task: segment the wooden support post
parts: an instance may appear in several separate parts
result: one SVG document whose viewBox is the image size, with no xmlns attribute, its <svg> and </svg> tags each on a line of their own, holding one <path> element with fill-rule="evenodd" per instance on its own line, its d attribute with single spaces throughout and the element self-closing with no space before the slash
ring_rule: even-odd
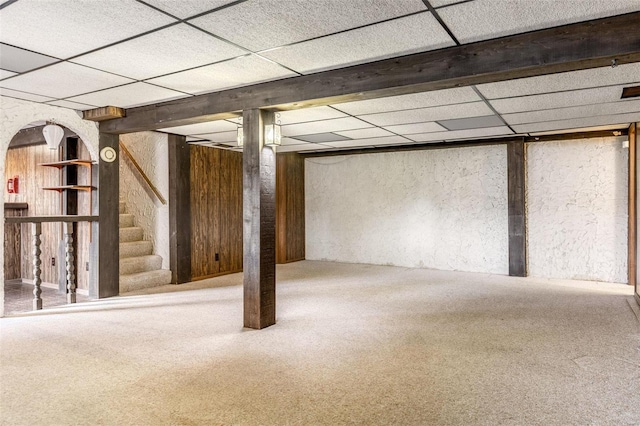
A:
<svg viewBox="0 0 640 426">
<path fill-rule="evenodd" d="M 33 310 L 42 310 L 41 287 L 41 252 L 41 223 L 33 223 L 32 226 L 33 259 L 33 280 L 34 288 L 33 293 L 34 297 L 33 302 Z"/>
<path fill-rule="evenodd" d="M 527 250 L 526 207 L 525 202 L 526 198 L 526 163 L 524 138 L 520 141 L 515 141 L 507 143 L 508 202 L 509 255 L 509 275 L 523 277 L 527 276 Z"/>
<path fill-rule="evenodd" d="M 115 135 L 100 133 L 99 140 L 99 145 L 101 156 L 98 166 L 98 203 L 99 219 L 97 229 L 93 234 L 93 240 L 97 240 L 98 274 L 97 292 L 94 297 L 103 298 L 119 295 L 119 137 Z"/>
<path fill-rule="evenodd" d="M 252 109 L 243 111 L 244 144 L 243 159 L 243 231 L 244 307 L 244 327 L 259 329 L 275 324 L 275 282 L 275 196 L 276 154 L 271 148 L 264 146 L 264 125 L 273 119 L 272 115 L 259 109 Z"/>
<path fill-rule="evenodd" d="M 629 129 L 628 139 L 629 143 L 628 156 L 628 281 L 629 285 L 636 286 L 637 282 L 637 206 L 636 202 L 637 188 L 637 171 L 636 167 L 637 145 L 636 146 L 637 127 L 635 123 L 632 123 Z"/>
<path fill-rule="evenodd" d="M 170 233 L 170 267 L 172 275 L 172 283 L 177 284 L 185 283 L 191 281 L 191 219 L 190 196 L 190 151 L 185 136 L 168 134 L 169 152 L 169 211 Z"/>
<path fill-rule="evenodd" d="M 74 240 L 74 222 L 65 222 L 64 224 L 65 259 L 66 279 L 66 285 L 67 303 L 76 303 L 76 290 L 75 273 Z"/>
</svg>

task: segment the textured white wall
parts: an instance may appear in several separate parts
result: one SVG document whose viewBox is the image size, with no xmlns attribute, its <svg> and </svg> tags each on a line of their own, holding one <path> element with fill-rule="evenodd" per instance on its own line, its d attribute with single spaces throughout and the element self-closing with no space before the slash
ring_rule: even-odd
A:
<svg viewBox="0 0 640 426">
<path fill-rule="evenodd" d="M 126 203 L 128 213 L 135 214 L 135 224 L 143 229 L 145 240 L 153 241 L 154 253 L 163 257 L 163 269 L 169 269 L 169 241 L 168 170 L 168 138 L 166 134 L 154 132 L 141 132 L 121 135 L 120 140 L 127 148 L 151 181 L 166 200 L 167 204 L 163 205 L 148 188 L 146 184 L 122 152 L 120 158 L 120 199 Z"/>
<path fill-rule="evenodd" d="M 306 159 L 306 259 L 430 268 L 508 274 L 508 230 L 506 156 L 506 146 L 480 147 Z"/>
<path fill-rule="evenodd" d="M 99 145 L 98 123 L 82 120 L 76 111 L 72 110 L 43 104 L 9 98 L 0 96 L 0 159 L 0 176 L 4 176 L 7 150 L 13 136 L 23 127 L 31 123 L 45 120 L 52 120 L 72 130 L 80 137 L 87 147 L 93 160 L 97 160 Z M 0 199 L 0 212 L 2 223 L 4 223 L 4 212 L 5 190 L 1 190 Z M 0 289 L 0 316 L 4 315 L 4 284 Z M 4 233 L 1 233 L 0 242 L 0 257 L 4 257 Z M 4 269 L 0 267 L 0 281 L 4 283 Z"/>
<path fill-rule="evenodd" d="M 527 152 L 528 164 L 528 189 L 527 193 L 529 234 L 528 238 L 529 272 L 532 276 L 627 283 L 627 256 L 628 150 L 622 147 L 622 142 L 627 137 L 613 138 L 529 144 Z"/>
</svg>

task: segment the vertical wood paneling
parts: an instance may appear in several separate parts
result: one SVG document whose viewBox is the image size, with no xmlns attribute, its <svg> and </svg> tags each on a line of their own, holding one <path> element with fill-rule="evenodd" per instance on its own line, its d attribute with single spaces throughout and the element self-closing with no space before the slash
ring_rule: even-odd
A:
<svg viewBox="0 0 640 426">
<path fill-rule="evenodd" d="M 276 220 L 277 248 L 276 255 L 277 263 L 286 263 L 305 259 L 305 225 L 304 180 L 304 158 L 296 153 L 278 154 L 276 184 Z"/>
<path fill-rule="evenodd" d="M 191 167 L 190 173 L 191 187 L 191 270 L 193 280 L 224 274 L 242 271 L 242 153 L 191 145 L 190 149 Z M 217 252 L 219 258 L 217 262 L 215 258 Z"/>
<path fill-rule="evenodd" d="M 4 224 L 4 272 L 6 281 L 21 278 L 21 224 Z M 13 217 L 26 215 L 26 210 L 18 209 L 8 209 L 5 203 L 5 217 Z"/>
</svg>

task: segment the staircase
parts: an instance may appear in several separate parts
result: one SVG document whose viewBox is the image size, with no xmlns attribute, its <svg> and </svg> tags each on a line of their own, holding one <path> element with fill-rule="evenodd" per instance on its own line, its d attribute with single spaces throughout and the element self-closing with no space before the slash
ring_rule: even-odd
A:
<svg viewBox="0 0 640 426">
<path fill-rule="evenodd" d="M 134 215 L 126 213 L 126 204 L 120 201 L 119 212 L 119 232 L 120 268 L 119 287 L 120 293 L 129 292 L 146 288 L 170 284 L 171 280 L 171 270 L 162 269 L 162 257 L 153 254 L 153 246 L 151 241 L 143 241 L 143 229 L 134 225 Z"/>
</svg>

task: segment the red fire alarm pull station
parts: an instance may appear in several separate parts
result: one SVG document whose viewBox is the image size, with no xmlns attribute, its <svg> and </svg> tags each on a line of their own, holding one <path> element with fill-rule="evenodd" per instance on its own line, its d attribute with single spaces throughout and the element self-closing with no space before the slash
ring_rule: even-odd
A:
<svg viewBox="0 0 640 426">
<path fill-rule="evenodd" d="M 19 177 L 17 176 L 12 177 L 14 178 L 8 179 L 7 184 L 7 189 L 8 193 L 13 193 L 17 194 L 19 191 Z"/>
</svg>

